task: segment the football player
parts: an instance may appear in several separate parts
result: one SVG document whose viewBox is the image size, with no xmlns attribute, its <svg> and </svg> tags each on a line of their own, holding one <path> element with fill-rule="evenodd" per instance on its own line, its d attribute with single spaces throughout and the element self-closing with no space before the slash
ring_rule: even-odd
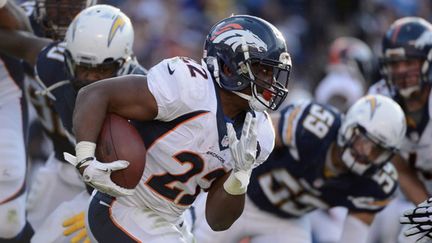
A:
<svg viewBox="0 0 432 243">
<path fill-rule="evenodd" d="M 372 51 L 367 44 L 359 39 L 352 37 L 337 37 L 331 44 L 329 48 L 327 70 L 326 76 L 320 81 L 315 91 L 315 98 L 317 102 L 331 105 L 337 108 L 342 112 L 346 112 L 351 105 L 360 98 L 365 95 L 367 86 L 370 81 L 373 70 L 373 56 Z M 337 208 L 326 210 L 316 210 L 311 214 L 312 230 L 315 239 L 319 242 L 337 242 L 340 236 L 346 213 L 346 209 L 338 207 Z"/>
<path fill-rule="evenodd" d="M 382 57 L 380 61 L 381 69 L 384 79 L 374 85 L 370 89 L 370 93 L 378 93 L 390 96 L 400 104 L 406 115 L 408 128 L 404 143 L 401 149 L 400 156 L 395 156 L 393 161 L 398 171 L 402 191 L 409 201 L 418 204 L 428 198 L 432 191 L 431 163 L 432 135 L 430 118 L 431 114 L 430 103 L 432 98 L 430 93 L 432 78 L 431 57 L 432 43 L 432 25 L 427 21 L 418 17 L 407 17 L 396 20 L 389 28 L 383 38 L 382 47 Z M 395 210 L 398 210 L 398 214 L 403 212 L 409 204 L 404 198 L 398 197 L 400 207 L 388 213 L 395 216 Z M 409 239 L 403 239 L 403 242 L 409 242 Z"/>
<path fill-rule="evenodd" d="M 52 124 L 52 128 L 56 128 L 59 133 L 73 141 L 71 119 L 76 93 L 81 87 L 103 78 L 107 78 L 119 75 L 132 74 L 145 74 L 146 70 L 139 65 L 133 55 L 132 50 L 134 35 L 132 26 L 128 17 L 118 9 L 107 5 L 97 5 L 80 15 L 69 29 L 65 42 L 58 42 L 33 36 L 28 34 L 22 35 L 13 32 L 9 33 L 22 43 L 33 43 L 33 46 L 25 46 L 25 53 L 36 53 L 37 57 L 31 55 L 21 56 L 17 53 L 9 52 L 29 61 L 36 59 L 35 68 L 40 87 L 38 89 L 39 95 L 33 94 L 32 98 L 39 100 L 43 112 L 49 119 L 51 115 L 62 119 Z M 44 220 L 55 208 L 59 203 L 71 199 L 78 194 L 82 201 L 86 201 L 86 196 L 81 193 L 84 189 L 83 183 L 79 178 L 74 168 L 67 164 L 59 163 L 52 156 L 50 161 L 38 174 L 29 198 L 29 213 L 34 216 L 32 220 L 39 229 L 32 241 L 37 242 L 60 242 L 53 228 L 61 228 L 61 220 L 65 220 L 66 216 L 71 216 L 75 209 L 84 210 L 77 201 L 63 206 L 66 210 L 60 210 L 48 219 Z M 35 46 L 42 46 L 47 45 L 38 54 Z M 46 107 L 43 101 L 47 101 L 50 106 Z M 45 225 L 41 226 L 43 221 L 48 221 Z M 48 229 L 49 234 L 44 234 Z M 106 45 L 109 41 L 111 45 Z"/>
<path fill-rule="evenodd" d="M 192 236 L 185 226 L 181 215 L 191 205 L 203 189 L 209 191 L 207 198 L 206 217 L 213 230 L 220 231 L 227 230 L 242 213 L 246 192 L 252 169 L 266 160 L 274 145 L 274 133 L 266 109 L 276 110 L 286 97 L 291 64 L 284 37 L 278 29 L 263 19 L 246 15 L 235 15 L 222 20 L 210 30 L 204 45 L 204 57 L 201 64 L 185 57 L 176 57 L 164 60 L 150 69 L 147 77 L 139 76 L 118 77 L 87 86 L 78 93 L 74 114 L 73 123 L 77 140 L 76 157 L 66 154 L 67 159 L 83 172 L 83 180 L 98 189 L 94 191 L 87 215 L 88 229 L 94 239 L 100 242 L 192 242 Z M 98 162 L 94 156 L 96 139 L 107 111 L 133 120 L 141 133 L 147 149 L 145 169 L 140 182 L 134 190 L 122 188 L 110 180 L 111 172 L 128 166 L 128 161 L 117 161 L 109 163 Z"/>
<path fill-rule="evenodd" d="M 344 112 L 356 101 L 366 93 L 366 88 L 370 81 L 373 70 L 373 55 L 371 50 L 366 43 L 356 38 L 350 37 L 339 37 L 333 41 L 329 49 L 327 73 L 323 80 L 321 80 L 316 89 L 315 93 L 315 97 L 318 102 L 332 105 Z"/>
<path fill-rule="evenodd" d="M 205 220 L 198 218 L 194 232 L 198 242 L 236 242 L 245 237 L 252 237 L 252 242 L 312 242 L 308 213 L 316 209 L 324 209 L 341 205 L 349 210 L 339 242 L 366 242 L 368 233 L 368 225 L 373 221 L 374 215 L 388 204 L 397 186 L 397 175 L 393 166 L 389 161 L 400 146 L 406 130 L 404 113 L 398 104 L 388 97 L 377 95 L 363 97 L 351 106 L 345 117 L 334 108 L 311 101 L 290 105 L 274 116 L 274 124 L 277 132 L 275 149 L 266 162 L 252 172 L 244 213 L 232 228 L 222 234 L 210 230 Z M 198 207 L 196 215 L 200 215 Z"/>
<path fill-rule="evenodd" d="M 55 110 L 52 99 L 45 96 L 36 95 L 41 89 L 41 85 L 33 80 L 26 79 L 22 89 L 35 108 L 39 120 L 43 126 L 46 133 L 54 143 L 54 153 L 48 160 L 45 166 L 39 170 L 35 179 L 31 185 L 27 203 L 28 218 L 33 227 L 37 228 L 58 203 L 64 200 L 73 198 L 74 194 L 83 190 L 83 186 L 73 169 L 66 169 L 70 166 L 65 162 L 57 163 L 62 160 L 62 151 L 73 150 L 74 144 L 72 136 L 63 127 L 58 114 Z M 0 34 L 2 41 L 0 45 L 3 53 L 8 53 L 10 57 L 22 58 L 25 62 L 24 69 L 32 76 L 38 75 L 34 73 L 33 66 L 37 61 L 38 53 L 51 41 L 58 41 L 64 37 L 66 28 L 79 11 L 95 2 L 90 0 L 71 1 L 67 0 L 39 0 L 23 3 L 24 15 L 16 10 L 20 8 L 10 0 L 4 11 L 10 15 L 7 22 L 2 15 L 0 21 Z M 36 80 L 42 79 L 42 82 L 56 82 L 65 80 L 65 72 L 53 70 L 63 70 L 62 54 L 53 47 L 51 51 L 47 50 L 45 60 L 38 62 L 38 72 L 42 72 L 41 76 L 45 75 L 44 71 L 50 68 L 51 76 L 41 77 L 36 77 Z M 13 30 L 19 29 L 14 23 L 27 20 L 34 31 L 34 35 L 29 32 L 17 32 Z M 17 62 L 13 67 L 23 73 L 23 66 Z M 52 174 L 53 169 L 69 176 L 58 176 L 57 172 Z M 56 197 L 48 196 L 48 192 L 56 194 Z M 57 186 L 61 188 L 56 192 L 52 188 Z M 52 38 L 52 40 L 40 38 L 41 36 Z M 55 68 L 48 66 L 56 64 Z M 43 194 L 48 197 L 40 196 Z"/>
<path fill-rule="evenodd" d="M 27 109 L 25 97 L 23 93 L 24 79 L 24 71 L 19 61 L 3 54 L 0 54 L 0 223 L 0 242 L 30 242 L 30 238 L 33 233 L 33 229 L 26 220 L 25 209 L 26 203 L 26 189 L 25 185 L 26 165 L 26 152 L 25 148 L 26 140 L 27 116 Z M 15 15 L 24 14 L 20 8 L 6 1 L 0 1 L 0 25 L 4 25 L 10 28 L 25 29 L 30 29 L 29 25 L 27 21 L 15 21 Z"/>
</svg>

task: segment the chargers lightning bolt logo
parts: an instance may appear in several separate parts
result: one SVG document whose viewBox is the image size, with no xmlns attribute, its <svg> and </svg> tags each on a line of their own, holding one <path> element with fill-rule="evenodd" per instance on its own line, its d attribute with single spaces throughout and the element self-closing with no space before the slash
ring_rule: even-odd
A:
<svg viewBox="0 0 432 243">
<path fill-rule="evenodd" d="M 372 96 L 368 96 L 367 99 L 368 103 L 369 101 L 371 112 L 370 119 L 372 119 L 372 117 L 373 117 L 377 107 L 380 105 L 376 103 L 378 102 L 377 101 L 376 98 Z"/>
<path fill-rule="evenodd" d="M 107 46 L 109 47 L 114 37 L 118 31 L 122 31 L 126 23 L 122 16 L 118 15 L 113 22 L 113 23 L 110 29 L 110 33 L 109 33 Z"/>
</svg>

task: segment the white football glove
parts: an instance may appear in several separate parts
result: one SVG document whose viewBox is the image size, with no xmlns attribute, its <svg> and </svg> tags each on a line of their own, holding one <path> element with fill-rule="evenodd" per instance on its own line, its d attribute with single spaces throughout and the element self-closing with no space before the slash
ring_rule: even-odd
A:
<svg viewBox="0 0 432 243">
<path fill-rule="evenodd" d="M 124 160 L 118 160 L 113 162 L 107 163 L 102 163 L 98 161 L 93 157 L 89 157 L 81 161 L 77 161 L 76 157 L 68 153 L 64 153 L 64 157 L 66 161 L 70 163 L 79 169 L 79 168 L 83 166 L 88 166 L 84 169 L 83 176 L 83 181 L 101 192 L 106 193 L 110 195 L 115 197 L 122 196 L 126 196 L 133 195 L 135 191 L 134 189 L 127 189 L 119 186 L 112 181 L 110 177 L 111 173 L 118 170 L 124 169 L 129 166 L 129 162 Z"/>
<path fill-rule="evenodd" d="M 413 226 L 404 231 L 405 236 L 410 236 L 417 235 L 421 236 L 415 241 L 419 243 L 432 242 L 432 198 L 429 198 L 414 208 L 406 211 L 404 213 L 400 218 L 400 224 L 407 224 Z"/>
<path fill-rule="evenodd" d="M 240 139 L 237 139 L 235 129 L 231 123 L 227 123 L 227 130 L 229 141 L 229 146 L 234 163 L 232 173 L 224 184 L 225 189 L 229 194 L 237 195 L 245 193 L 249 182 L 253 166 L 256 160 L 257 146 L 257 120 L 249 111 L 245 118 Z M 238 181 L 234 181 L 235 177 Z"/>
</svg>

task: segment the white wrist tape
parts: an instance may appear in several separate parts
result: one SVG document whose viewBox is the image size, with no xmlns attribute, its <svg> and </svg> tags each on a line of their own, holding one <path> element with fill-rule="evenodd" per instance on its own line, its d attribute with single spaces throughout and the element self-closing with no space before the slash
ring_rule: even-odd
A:
<svg viewBox="0 0 432 243">
<path fill-rule="evenodd" d="M 226 180 L 223 185 L 224 189 L 228 194 L 235 195 L 241 195 L 246 193 L 248 184 L 249 184 L 249 180 L 250 174 L 246 176 L 247 172 L 242 176 L 241 176 L 243 180 L 239 180 L 239 172 L 236 172 L 232 171 L 230 175 Z"/>
<path fill-rule="evenodd" d="M 84 141 L 80 141 L 76 146 L 75 148 L 76 152 L 76 158 L 77 162 L 80 162 L 87 158 L 92 157 L 96 156 L 95 155 L 96 144 L 92 142 Z M 86 166 L 84 165 L 83 165 L 81 166 Z"/>
<path fill-rule="evenodd" d="M 7 0 L 0 0 L 0 8 L 2 8 L 7 4 Z"/>
</svg>

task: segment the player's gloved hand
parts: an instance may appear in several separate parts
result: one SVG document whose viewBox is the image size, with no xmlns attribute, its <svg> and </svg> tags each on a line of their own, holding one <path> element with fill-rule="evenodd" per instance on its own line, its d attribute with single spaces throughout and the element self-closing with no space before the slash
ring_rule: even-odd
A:
<svg viewBox="0 0 432 243">
<path fill-rule="evenodd" d="M 231 123 L 227 123 L 227 129 L 229 141 L 229 146 L 234 163 L 233 170 L 231 174 L 224 184 L 224 188 L 229 194 L 236 195 L 243 194 L 246 192 L 253 166 L 256 160 L 257 146 L 257 124 L 256 120 L 250 112 L 248 112 L 245 118 L 240 139 L 237 138 L 236 133 Z"/>
<path fill-rule="evenodd" d="M 127 189 L 119 186 L 112 181 L 110 177 L 111 173 L 114 171 L 120 170 L 128 167 L 129 163 L 128 161 L 120 160 L 108 163 L 102 163 L 98 161 L 94 157 L 90 157 L 86 158 L 81 161 L 77 161 L 76 157 L 68 153 L 64 153 L 64 157 L 66 161 L 70 163 L 79 169 L 86 166 L 83 173 L 83 178 L 84 182 L 90 185 L 100 191 L 108 194 L 115 197 L 133 195 L 135 191 L 134 189 Z"/>
<path fill-rule="evenodd" d="M 400 224 L 407 224 L 413 226 L 404 231 L 404 234 L 407 236 L 420 235 L 416 242 L 423 243 L 432 241 L 432 198 L 429 198 L 414 208 L 406 211 L 404 213 L 400 218 Z"/>
<path fill-rule="evenodd" d="M 77 234 L 71 239 L 70 243 L 77 243 L 81 242 L 85 243 L 89 243 L 91 242 L 87 234 L 86 228 L 85 227 L 85 223 L 84 212 L 75 215 L 65 220 L 62 225 L 65 229 L 66 228 L 63 232 L 63 236 L 68 236 L 73 234 Z"/>
</svg>

